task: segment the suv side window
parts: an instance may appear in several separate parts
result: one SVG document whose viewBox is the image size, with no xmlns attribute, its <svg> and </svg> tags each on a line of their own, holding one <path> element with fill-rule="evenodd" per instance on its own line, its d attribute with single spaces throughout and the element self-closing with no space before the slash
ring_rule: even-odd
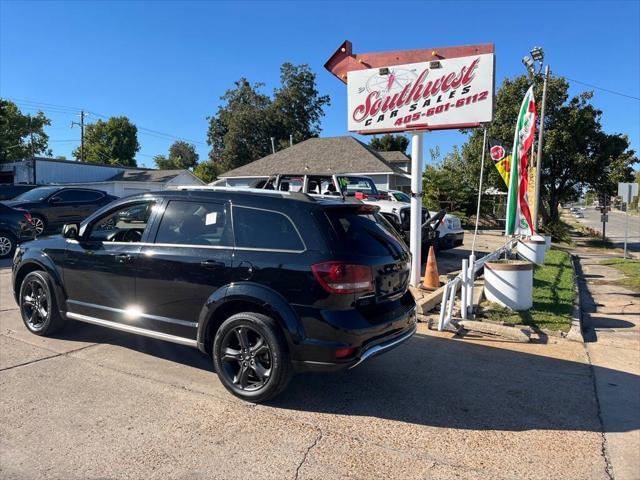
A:
<svg viewBox="0 0 640 480">
<path fill-rule="evenodd" d="M 213 246 L 233 246 L 233 240 L 230 222 L 227 221 L 227 215 L 225 205 L 221 203 L 194 201 L 170 201 L 167 206 L 162 217 L 154 243 L 167 244 L 173 244 Z"/>
<path fill-rule="evenodd" d="M 59 202 L 72 202 L 83 201 L 81 195 L 82 191 L 73 189 L 66 189 L 59 192 L 52 197 L 52 199 L 56 199 Z"/>
<path fill-rule="evenodd" d="M 88 202 L 96 201 L 104 196 L 102 192 L 97 191 L 83 190 L 77 190 L 75 196 L 75 201 Z"/>
<path fill-rule="evenodd" d="M 96 240 L 106 242 L 140 242 L 147 227 L 148 221 L 151 214 L 154 201 L 147 201 L 127 205 L 106 214 L 94 222 L 88 235 L 89 240 Z"/>
<path fill-rule="evenodd" d="M 279 212 L 249 207 L 233 206 L 233 214 L 234 230 L 236 247 L 241 248 L 264 249 L 296 251 L 304 250 L 305 246 L 297 230 L 289 217 Z"/>
</svg>

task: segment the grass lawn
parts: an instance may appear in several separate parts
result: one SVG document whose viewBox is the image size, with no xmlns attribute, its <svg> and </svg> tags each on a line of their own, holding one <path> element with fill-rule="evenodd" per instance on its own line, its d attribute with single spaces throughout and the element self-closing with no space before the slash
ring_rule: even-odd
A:
<svg viewBox="0 0 640 480">
<path fill-rule="evenodd" d="M 635 260 L 619 258 L 612 258 L 601 261 L 601 264 L 611 266 L 622 272 L 625 276 L 624 278 L 617 281 L 617 283 L 630 287 L 636 291 L 640 291 L 640 260 Z"/>
<path fill-rule="evenodd" d="M 569 253 L 559 250 L 551 250 L 546 253 L 545 264 L 534 268 L 533 291 L 533 308 L 529 311 L 516 312 L 489 302 L 483 302 L 482 316 L 491 320 L 517 324 L 524 324 L 539 328 L 565 332 L 569 331 L 571 323 L 571 315 L 576 294 L 576 284 Z"/>
</svg>

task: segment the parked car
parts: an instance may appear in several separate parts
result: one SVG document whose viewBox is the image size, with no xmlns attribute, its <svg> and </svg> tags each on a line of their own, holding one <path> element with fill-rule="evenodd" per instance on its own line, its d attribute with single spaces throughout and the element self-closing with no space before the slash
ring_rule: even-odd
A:
<svg viewBox="0 0 640 480">
<path fill-rule="evenodd" d="M 0 184 L 0 201 L 10 200 L 21 194 L 37 187 L 37 185 L 19 184 Z"/>
<path fill-rule="evenodd" d="M 443 219 L 437 227 L 438 237 L 438 247 L 443 250 L 453 248 L 457 246 L 463 245 L 464 239 L 464 231 L 461 226 L 461 221 L 457 216 L 450 214 L 445 214 Z M 404 192 L 395 190 L 380 191 L 386 198 L 389 201 L 396 204 L 401 203 L 410 206 L 410 196 Z M 423 207 L 423 215 L 427 219 L 433 217 L 426 207 Z"/>
<path fill-rule="evenodd" d="M 10 207 L 0 203 L 0 258 L 6 258 L 12 256 L 18 243 L 26 239 L 33 239 L 33 227 L 30 214 L 24 210 Z"/>
<path fill-rule="evenodd" d="M 584 214 L 583 211 L 579 210 L 578 210 L 574 212 L 575 219 L 576 218 L 584 218 Z"/>
<path fill-rule="evenodd" d="M 129 196 L 104 207 L 79 224 L 66 224 L 61 235 L 46 237 L 19 245 L 13 263 L 13 289 L 25 326 L 36 335 L 51 335 L 73 319 L 199 348 L 211 356 L 221 382 L 234 395 L 256 403 L 273 397 L 285 388 L 293 372 L 351 369 L 373 356 L 388 351 L 410 338 L 416 330 L 416 305 L 408 289 L 410 254 L 396 232 L 372 205 L 293 193 L 205 187 Z M 145 222 L 126 220 L 132 210 L 146 211 Z"/>
<path fill-rule="evenodd" d="M 118 198 L 99 190 L 81 188 L 57 186 L 42 186 L 30 190 L 19 195 L 12 200 L 3 202 L 7 206 L 22 208 L 28 211 L 31 215 L 36 235 L 58 230 L 67 222 L 80 222 L 98 209 Z"/>
</svg>

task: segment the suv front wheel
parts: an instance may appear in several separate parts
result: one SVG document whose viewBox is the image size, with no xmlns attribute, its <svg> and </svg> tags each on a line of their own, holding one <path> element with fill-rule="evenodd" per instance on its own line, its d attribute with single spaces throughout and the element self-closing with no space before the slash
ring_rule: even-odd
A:
<svg viewBox="0 0 640 480">
<path fill-rule="evenodd" d="M 215 369 L 222 383 L 231 393 L 240 398 L 252 402 L 262 402 L 274 397 L 287 387 L 292 375 L 292 368 L 285 340 L 274 319 L 262 314 L 250 312 L 243 312 L 229 317 L 220 327 L 216 333 L 213 345 L 213 360 Z"/>
</svg>

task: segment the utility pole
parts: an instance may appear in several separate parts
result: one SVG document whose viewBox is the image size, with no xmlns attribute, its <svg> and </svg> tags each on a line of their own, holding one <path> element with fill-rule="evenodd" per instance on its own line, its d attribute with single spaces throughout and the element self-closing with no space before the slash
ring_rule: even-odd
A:
<svg viewBox="0 0 640 480">
<path fill-rule="evenodd" d="M 79 115 L 80 117 L 80 122 L 72 122 L 71 124 L 72 128 L 75 124 L 76 125 L 80 126 L 81 130 L 81 136 L 80 157 L 80 161 L 83 162 L 84 160 L 84 121 L 85 115 L 86 115 L 84 111 L 81 111 Z"/>
<path fill-rule="evenodd" d="M 272 152 L 274 155 L 275 151 L 275 139 L 274 137 L 270 137 L 271 142 Z"/>
<path fill-rule="evenodd" d="M 36 167 L 35 150 L 33 134 L 33 123 L 32 125 L 33 120 L 31 118 L 29 123 L 30 129 L 30 139 L 31 155 L 33 171 L 33 184 L 37 186 Z"/>
</svg>

